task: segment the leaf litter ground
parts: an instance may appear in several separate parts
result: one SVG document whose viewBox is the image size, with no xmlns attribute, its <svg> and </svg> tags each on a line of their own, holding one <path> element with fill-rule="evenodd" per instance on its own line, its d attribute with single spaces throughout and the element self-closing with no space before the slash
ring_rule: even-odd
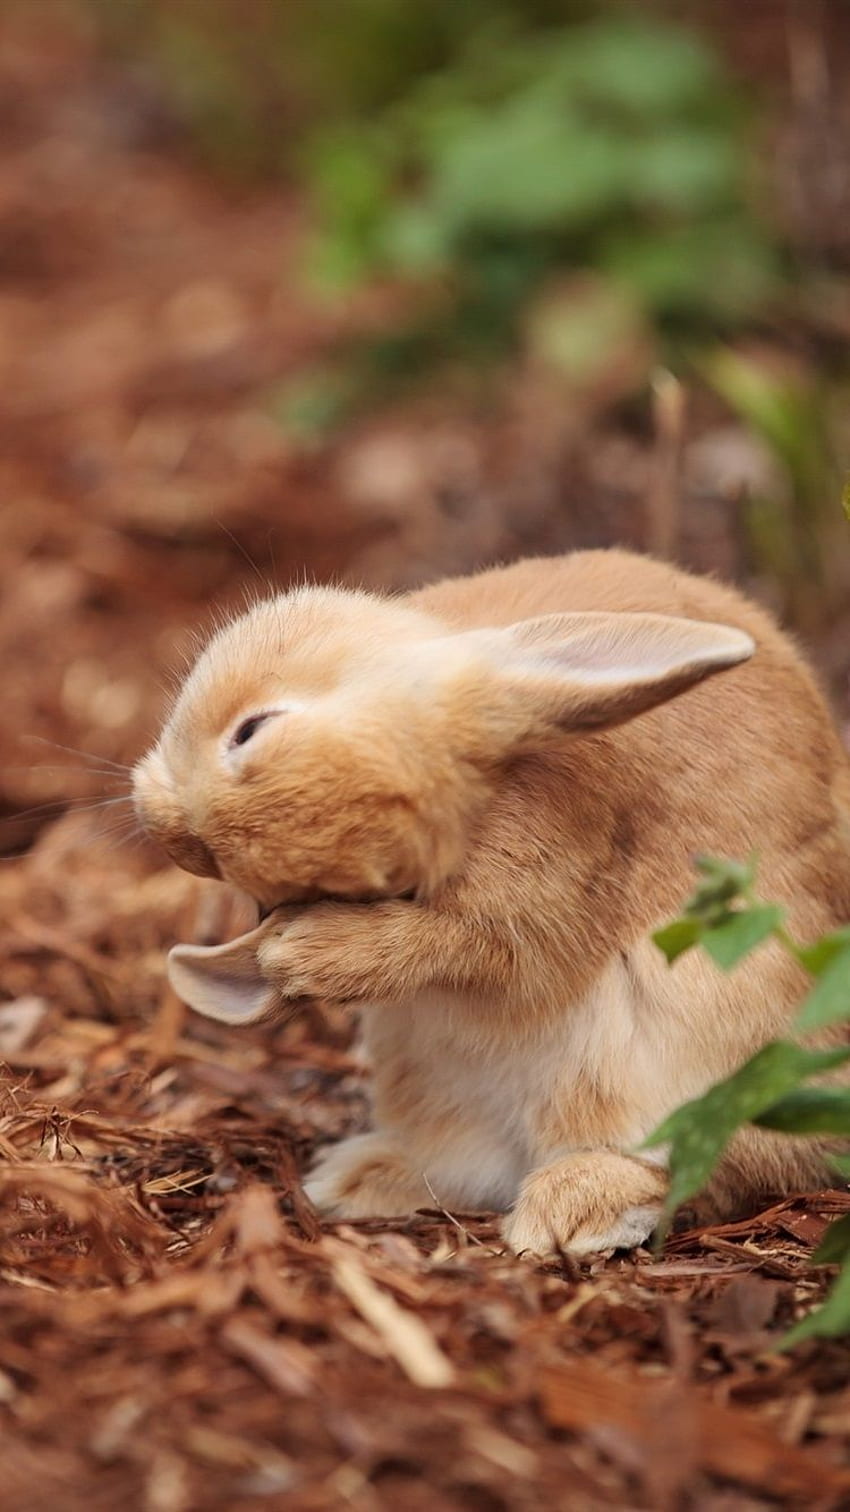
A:
<svg viewBox="0 0 850 1512">
<path fill-rule="evenodd" d="M 823 1294 L 829 1275 L 806 1264 L 830 1217 L 850 1209 L 842 1191 L 786 1201 L 747 1221 L 675 1233 L 660 1258 L 647 1251 L 586 1264 L 529 1262 L 504 1253 L 493 1218 L 433 1210 L 400 1224 L 319 1225 L 298 1178 L 314 1144 L 358 1125 L 364 1117 L 364 1078 L 343 1012 L 321 1005 L 283 1027 L 237 1034 L 187 1015 L 162 983 L 161 956 L 177 917 L 191 934 L 207 929 L 220 901 L 216 886 L 127 863 L 99 846 L 88 817 L 70 816 L 52 827 L 5 883 L 1 950 L 14 995 L 0 1017 L 5 1070 L 0 1111 L 1 1441 L 5 1504 L 17 1508 L 246 1508 L 269 1503 L 308 1508 L 616 1506 L 842 1506 L 849 1500 L 850 1371 L 843 1343 L 817 1343 L 785 1356 L 775 1350 L 786 1326 Z M 77 905 L 52 860 L 62 829 L 86 854 L 86 895 Z M 33 928 L 25 906 L 34 890 L 50 923 Z"/>
<path fill-rule="evenodd" d="M 624 532 L 591 478 L 570 514 L 557 479 L 547 508 L 522 492 L 523 456 L 512 471 L 523 509 L 507 511 L 476 463 L 479 445 L 502 465 L 505 437 L 417 412 L 392 433 L 368 432 L 312 458 L 290 452 L 267 418 L 265 391 L 336 332 L 334 322 L 283 296 L 280 270 L 300 213 L 274 196 L 228 200 L 152 146 L 145 96 L 117 99 L 77 33 L 36 48 L 25 27 L 0 26 L 5 135 L 0 146 L 0 269 L 3 273 L 0 414 L 4 508 L 0 513 L 0 650 L 6 670 L 0 803 L 21 860 L 0 866 L 0 1503 L 11 1512 L 292 1508 L 424 1509 L 651 1508 L 838 1508 L 850 1504 L 850 1354 L 839 1340 L 778 1352 L 786 1327 L 826 1292 L 831 1276 L 807 1262 L 829 1221 L 850 1208 L 841 1190 L 791 1199 L 736 1224 L 676 1230 L 662 1252 L 542 1265 L 505 1254 L 494 1217 L 431 1210 L 399 1224 L 320 1225 L 298 1182 L 315 1145 L 364 1124 L 367 1086 L 346 1015 L 322 1003 L 280 1028 L 234 1033 L 187 1015 L 164 983 L 163 953 L 176 938 L 216 939 L 246 922 L 220 888 L 177 874 L 143 844 L 113 845 L 108 833 L 121 808 L 75 812 L 67 794 L 120 796 L 124 777 L 109 764 L 132 760 L 154 729 L 162 699 L 157 675 L 189 643 L 186 629 L 238 594 L 248 573 L 228 530 L 280 581 L 307 569 L 393 583 L 523 549 L 556 549 L 583 540 L 589 499 L 602 535 Z M 389 509 L 375 478 L 393 463 L 404 506 Z M 101 774 L 75 772 L 76 757 L 49 742 L 92 752 Z M 729 566 L 717 557 L 716 520 L 703 541 L 702 565 Z M 427 501 L 445 484 L 455 502 L 441 515 Z"/>
</svg>

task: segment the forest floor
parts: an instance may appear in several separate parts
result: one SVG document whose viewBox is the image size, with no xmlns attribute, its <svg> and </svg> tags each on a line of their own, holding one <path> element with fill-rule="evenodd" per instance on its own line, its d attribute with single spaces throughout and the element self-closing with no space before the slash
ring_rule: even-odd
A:
<svg viewBox="0 0 850 1512">
<path fill-rule="evenodd" d="M 652 442 L 594 417 L 593 446 L 580 440 L 541 469 L 522 405 L 500 429 L 428 402 L 358 426 L 332 447 L 296 448 L 270 418 L 279 385 L 355 320 L 374 318 L 368 298 L 340 313 L 311 308 L 293 289 L 301 211 L 272 192 L 226 196 L 160 138 L 156 110 L 66 36 L 54 48 L 0 28 L 0 653 L 4 667 L 0 813 L 13 859 L 0 867 L 0 1504 L 10 1512 L 184 1512 L 215 1507 L 499 1512 L 529 1509 L 850 1507 L 850 1353 L 839 1340 L 778 1349 L 787 1326 L 823 1295 L 831 1276 L 808 1261 L 831 1216 L 850 1209 L 842 1191 L 786 1200 L 741 1223 L 676 1232 L 662 1251 L 538 1265 L 505 1253 L 494 1218 L 433 1210 L 403 1223 L 319 1224 L 298 1183 L 313 1146 L 364 1122 L 365 1080 L 345 1013 L 322 1003 L 284 1027 L 234 1033 L 188 1015 L 165 984 L 163 954 L 175 939 L 214 939 L 237 927 L 239 904 L 218 887 L 175 872 L 145 840 L 122 838 L 126 768 L 156 731 L 166 677 L 213 612 L 256 587 L 255 572 L 280 584 L 305 571 L 393 585 L 526 550 L 641 537 L 638 505 L 653 474 Z M 682 520 L 687 559 L 740 576 L 732 505 L 719 498 Z M 827 677 L 843 688 L 847 640 L 830 625 L 818 647 Z M 701 441 L 724 427 L 716 414 L 700 412 Z"/>
</svg>

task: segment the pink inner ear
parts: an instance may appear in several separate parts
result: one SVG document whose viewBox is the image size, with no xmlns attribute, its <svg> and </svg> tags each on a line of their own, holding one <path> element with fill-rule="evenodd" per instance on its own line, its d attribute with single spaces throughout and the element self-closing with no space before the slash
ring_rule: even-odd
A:
<svg viewBox="0 0 850 1512">
<path fill-rule="evenodd" d="M 525 666 L 563 672 L 579 681 L 588 678 L 602 682 L 659 677 L 685 671 L 689 667 L 721 670 L 748 658 L 756 648 L 748 634 L 730 626 L 653 613 L 589 612 L 547 616 L 512 627 L 512 635 Z"/>
<path fill-rule="evenodd" d="M 505 723 L 499 734 L 517 748 L 557 734 L 590 732 L 620 725 L 673 699 L 709 676 L 733 667 L 753 655 L 756 648 L 751 636 L 732 626 L 646 612 L 584 611 L 545 616 L 493 632 L 486 651 L 492 666 L 491 689 Z"/>
<path fill-rule="evenodd" d="M 217 1021 L 233 1024 L 254 1023 L 272 1010 L 278 999 L 277 990 L 261 976 L 255 951 L 261 931 L 255 930 L 234 941 L 212 947 L 179 944 L 170 951 L 168 959 L 168 978 L 177 995 L 197 1012 Z"/>
<path fill-rule="evenodd" d="M 608 660 L 622 643 L 621 638 L 610 625 L 611 615 L 601 612 L 587 614 L 559 614 L 543 617 L 539 620 L 522 622 L 511 627 L 509 632 L 519 654 L 527 654 L 536 661 L 544 658 L 560 664 L 575 658 L 581 665 L 597 658 Z"/>
</svg>

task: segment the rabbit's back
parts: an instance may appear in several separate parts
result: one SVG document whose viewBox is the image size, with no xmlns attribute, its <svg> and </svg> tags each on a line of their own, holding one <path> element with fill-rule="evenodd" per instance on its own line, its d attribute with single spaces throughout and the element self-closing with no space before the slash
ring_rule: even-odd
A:
<svg viewBox="0 0 850 1512">
<path fill-rule="evenodd" d="M 552 911 L 543 894 L 556 887 L 585 946 L 574 957 L 599 966 L 599 934 L 629 943 L 677 910 L 694 883 L 693 858 L 699 852 L 731 857 L 759 856 L 759 892 L 788 906 L 793 924 L 804 936 L 850 918 L 850 781 L 847 758 L 816 681 L 790 638 L 759 608 L 734 589 L 631 553 L 611 549 L 529 561 L 428 587 L 411 596 L 413 604 L 457 627 L 507 623 L 550 612 L 598 610 L 652 612 L 728 624 L 749 632 L 759 648 L 754 658 L 617 728 L 572 738 L 514 761 L 479 836 L 478 882 L 484 864 L 493 878 L 497 855 L 514 857 L 515 865 L 501 870 L 513 907 Z"/>
</svg>

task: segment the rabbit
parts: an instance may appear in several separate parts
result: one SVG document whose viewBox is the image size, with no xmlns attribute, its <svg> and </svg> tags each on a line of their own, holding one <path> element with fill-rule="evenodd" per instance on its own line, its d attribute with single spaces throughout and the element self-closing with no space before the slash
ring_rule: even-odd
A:
<svg viewBox="0 0 850 1512">
<path fill-rule="evenodd" d="M 505 1242 L 514 1252 L 587 1254 L 641 1244 L 657 1225 L 668 1184 L 664 1152 L 640 1147 L 657 1124 L 785 1029 L 806 985 L 802 970 L 772 943 L 727 976 L 696 950 L 668 967 L 650 933 L 678 911 L 692 887 L 695 853 L 739 857 L 758 852 L 760 893 L 787 906 L 791 930 L 807 939 L 850 919 L 850 782 L 847 759 L 812 675 L 790 639 L 740 592 L 649 558 L 613 548 L 517 562 L 394 597 L 311 585 L 259 603 L 215 633 L 186 680 L 159 739 L 134 772 L 135 807 L 144 825 L 183 868 L 232 883 L 258 902 L 260 924 L 239 939 L 215 946 L 177 945 L 169 955 L 170 982 L 193 1009 L 230 1024 L 248 1024 L 320 997 L 358 1006 L 372 1074 L 373 1127 L 320 1152 L 305 1189 L 320 1212 L 333 1218 L 403 1217 L 422 1207 L 502 1211 Z M 706 1196 L 706 1211 L 724 1217 L 767 1195 L 823 1185 L 828 1165 L 818 1144 L 749 1128 L 734 1138 Z"/>
</svg>

